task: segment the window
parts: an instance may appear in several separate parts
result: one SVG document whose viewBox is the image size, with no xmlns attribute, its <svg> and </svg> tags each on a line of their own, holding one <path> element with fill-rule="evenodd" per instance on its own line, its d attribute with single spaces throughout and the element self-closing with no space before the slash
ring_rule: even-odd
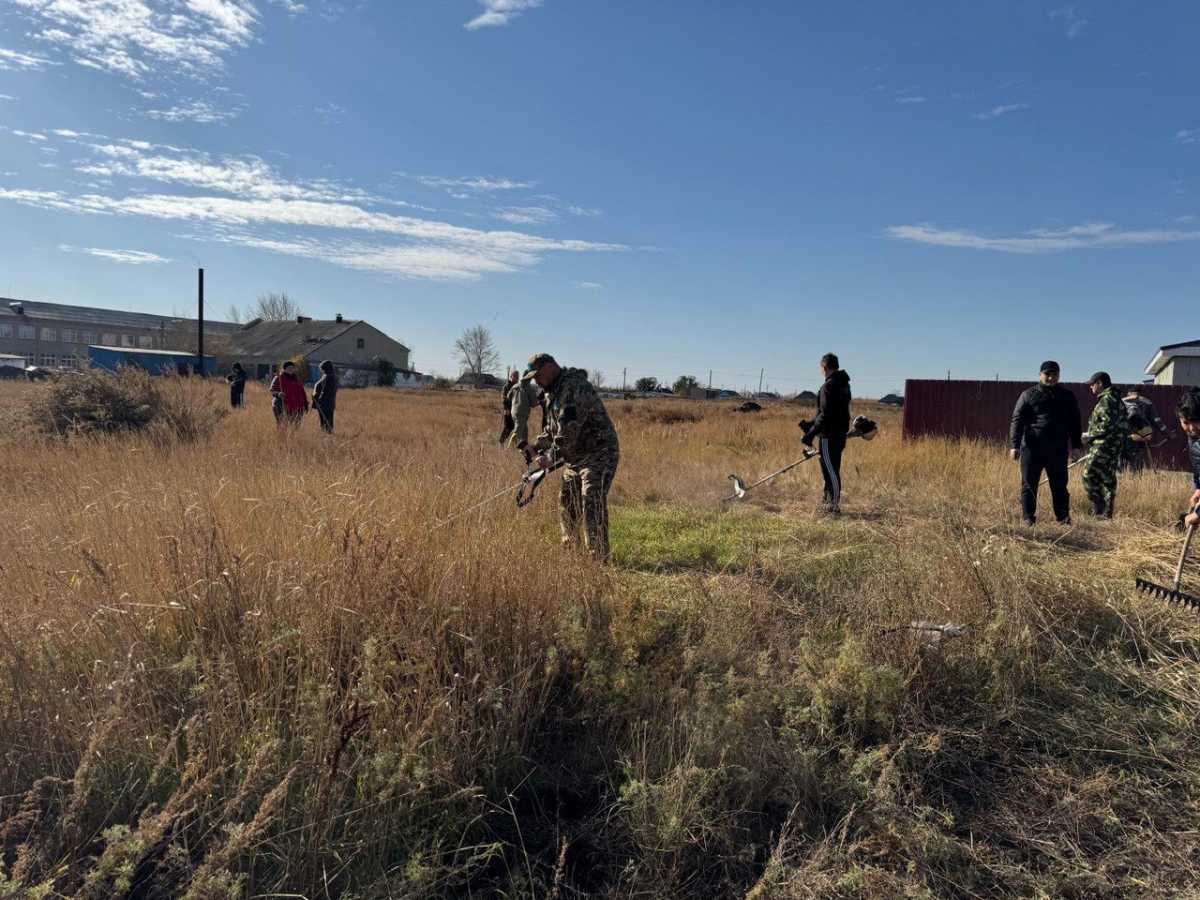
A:
<svg viewBox="0 0 1200 900">
<path fill-rule="evenodd" d="M 53 354 L 43 354 L 41 357 L 41 365 L 44 367 L 53 367 L 57 366 L 57 357 Z"/>
<path fill-rule="evenodd" d="M 6 323 L 0 323 L 0 338 L 11 338 L 13 335 L 13 330 L 11 325 Z"/>
<path fill-rule="evenodd" d="M 104 333 L 102 336 L 102 345 L 107 346 L 116 346 L 118 341 L 117 335 L 113 333 Z"/>
<path fill-rule="evenodd" d="M 123 334 L 121 336 L 121 347 L 130 348 L 134 347 L 134 339 L 133 335 Z"/>
<path fill-rule="evenodd" d="M 24 340 L 34 340 L 36 332 L 34 326 L 26 325 L 18 325 L 18 338 Z"/>
<path fill-rule="evenodd" d="M 76 356 L 68 354 L 70 355 L 64 355 L 61 359 L 61 365 L 64 369 L 73 370 L 78 370 L 78 360 Z"/>
<path fill-rule="evenodd" d="M 24 356 L 27 367 L 36 365 L 36 355 L 29 353 L 31 354 L 25 354 Z"/>
<path fill-rule="evenodd" d="M 90 345 L 96 343 L 96 338 L 95 333 L 88 331 L 81 331 L 79 334 L 79 342 L 81 343 Z"/>
<path fill-rule="evenodd" d="M 361 338 L 357 338 L 356 345 L 357 349 L 365 349 L 365 339 Z"/>
<path fill-rule="evenodd" d="M 144 349 L 151 349 L 153 346 L 153 337 L 146 335 L 139 335 L 137 338 L 138 347 Z"/>
<path fill-rule="evenodd" d="M 75 343 L 76 339 L 76 332 L 71 329 L 62 329 L 62 341 L 65 343 Z"/>
<path fill-rule="evenodd" d="M 53 328 L 43 327 L 41 330 L 41 340 L 47 342 L 52 342 L 57 341 L 57 330 Z"/>
</svg>

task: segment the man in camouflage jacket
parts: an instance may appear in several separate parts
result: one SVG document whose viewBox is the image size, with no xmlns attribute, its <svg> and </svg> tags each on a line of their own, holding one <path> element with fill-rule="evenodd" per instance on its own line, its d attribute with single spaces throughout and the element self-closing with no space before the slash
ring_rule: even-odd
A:
<svg viewBox="0 0 1200 900">
<path fill-rule="evenodd" d="M 1089 455 L 1083 474 L 1083 485 L 1093 507 L 1093 514 L 1105 518 L 1112 518 L 1117 487 L 1117 472 L 1129 432 L 1128 413 L 1106 372 L 1096 372 L 1089 381 L 1089 386 L 1097 402 L 1091 414 L 1085 439 L 1089 446 Z"/>
<path fill-rule="evenodd" d="M 547 468 L 560 461 L 564 464 L 560 495 L 560 526 L 563 544 L 572 545 L 578 541 L 581 523 L 585 547 L 598 560 L 607 561 L 609 557 L 609 539 L 607 498 L 619 461 L 619 445 L 616 432 L 601 400 L 582 369 L 560 367 L 551 355 L 542 353 L 530 358 L 523 380 L 532 381 L 545 391 L 545 420 L 543 430 L 534 443 L 540 466 Z"/>
</svg>

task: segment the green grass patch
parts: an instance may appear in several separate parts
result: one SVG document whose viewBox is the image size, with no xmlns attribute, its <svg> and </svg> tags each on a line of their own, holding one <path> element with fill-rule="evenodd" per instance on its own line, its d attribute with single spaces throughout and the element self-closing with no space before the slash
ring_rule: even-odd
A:
<svg viewBox="0 0 1200 900">
<path fill-rule="evenodd" d="M 757 511 L 736 514 L 720 514 L 667 505 L 615 508 L 610 521 L 610 536 L 615 560 L 620 566 L 645 570 L 677 570 L 686 569 L 717 570 L 745 568 L 762 548 L 779 544 L 795 530 L 795 526 L 784 519 Z"/>
</svg>

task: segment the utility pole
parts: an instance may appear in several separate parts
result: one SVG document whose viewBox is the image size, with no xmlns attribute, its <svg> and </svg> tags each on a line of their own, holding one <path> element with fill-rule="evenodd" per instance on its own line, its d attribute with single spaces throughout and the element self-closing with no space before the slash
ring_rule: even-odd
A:
<svg viewBox="0 0 1200 900">
<path fill-rule="evenodd" d="M 760 369 L 760 373 L 759 388 L 758 390 L 761 395 L 763 386 L 763 380 L 765 372 L 765 368 Z"/>
<path fill-rule="evenodd" d="M 711 390 L 712 386 L 712 371 L 710 368 L 708 378 L 708 390 Z"/>
<path fill-rule="evenodd" d="M 204 374 L 204 268 L 198 268 L 198 316 L 197 347 L 199 371 L 202 378 Z"/>
<path fill-rule="evenodd" d="M 626 390 L 627 374 L 627 366 L 623 370 L 622 390 L 623 394 Z"/>
</svg>

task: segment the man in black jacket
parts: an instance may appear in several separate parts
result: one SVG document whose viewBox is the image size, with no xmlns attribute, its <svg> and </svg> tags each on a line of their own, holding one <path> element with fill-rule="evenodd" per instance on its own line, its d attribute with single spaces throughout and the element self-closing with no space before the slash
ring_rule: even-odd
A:
<svg viewBox="0 0 1200 900">
<path fill-rule="evenodd" d="M 1070 524 L 1070 499 L 1067 487 L 1069 450 L 1082 448 L 1081 421 L 1078 403 L 1073 393 L 1059 384 L 1060 368 L 1057 362 L 1047 361 L 1041 364 L 1039 384 L 1023 392 L 1016 403 L 1011 422 L 1010 435 L 1010 454 L 1012 459 L 1020 461 L 1022 484 L 1020 497 L 1025 525 L 1033 525 L 1036 520 L 1037 493 L 1043 470 L 1048 478 L 1056 519 L 1062 524 Z"/>
<path fill-rule="evenodd" d="M 840 369 L 838 357 L 831 352 L 821 358 L 820 365 L 824 380 L 817 397 L 817 415 L 811 423 L 802 421 L 800 426 L 806 428 L 802 442 L 810 448 L 817 440 L 824 483 L 824 502 L 821 509 L 833 515 L 839 514 L 841 490 L 840 465 L 850 423 L 850 410 L 851 394 L 848 374 Z"/>
</svg>

